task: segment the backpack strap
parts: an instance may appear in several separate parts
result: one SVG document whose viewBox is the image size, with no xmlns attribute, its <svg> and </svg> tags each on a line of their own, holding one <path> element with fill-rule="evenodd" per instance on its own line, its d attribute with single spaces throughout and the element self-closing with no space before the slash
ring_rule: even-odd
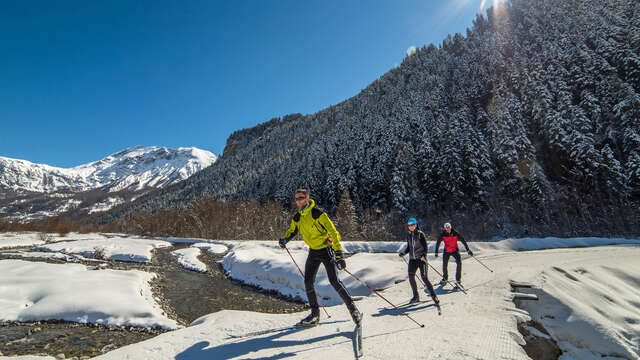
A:
<svg viewBox="0 0 640 360">
<path fill-rule="evenodd" d="M 311 213 L 312 217 L 314 220 L 318 220 L 318 219 L 321 215 L 325 213 L 323 210 L 316 207 L 315 207 L 311 209 Z M 328 232 L 326 228 L 322 225 L 322 223 L 316 221 L 316 224 L 319 224 L 325 232 L 325 233 Z"/>
<path fill-rule="evenodd" d="M 312 217 L 315 221 L 316 220 L 324 213 L 324 211 L 316 207 L 313 207 L 311 210 Z"/>
</svg>

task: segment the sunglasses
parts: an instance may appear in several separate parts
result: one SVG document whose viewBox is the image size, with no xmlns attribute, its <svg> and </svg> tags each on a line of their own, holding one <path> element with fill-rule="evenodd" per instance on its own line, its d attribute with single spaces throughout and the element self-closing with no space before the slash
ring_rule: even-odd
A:
<svg viewBox="0 0 640 360">
<path fill-rule="evenodd" d="M 300 200 L 304 200 L 307 198 L 305 197 L 296 197 L 295 199 L 296 201 Z"/>
</svg>

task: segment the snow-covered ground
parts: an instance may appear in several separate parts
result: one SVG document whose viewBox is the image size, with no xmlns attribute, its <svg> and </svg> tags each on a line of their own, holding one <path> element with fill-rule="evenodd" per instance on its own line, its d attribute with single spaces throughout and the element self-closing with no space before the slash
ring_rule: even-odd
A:
<svg viewBox="0 0 640 360">
<path fill-rule="evenodd" d="M 40 239 L 38 233 L 0 233 L 0 249 L 3 248 L 40 245 L 46 243 Z"/>
<path fill-rule="evenodd" d="M 147 263 L 151 262 L 152 250 L 156 248 L 170 247 L 171 243 L 160 240 L 117 237 L 107 238 L 61 242 L 39 246 L 36 250 L 48 252 L 59 252 L 67 254 L 75 254 L 90 258 L 94 258 L 98 255 L 103 257 L 108 260 L 113 260 L 135 262 L 143 262 Z"/>
<path fill-rule="evenodd" d="M 636 261 L 619 264 L 617 260 L 612 261 L 606 257 L 596 265 L 586 264 L 579 262 L 559 264 L 543 271 L 535 281 L 542 288 L 533 291 L 541 300 L 537 302 L 524 302 L 524 307 L 536 321 L 542 324 L 560 344 L 567 353 L 566 357 L 571 356 L 576 359 L 581 359 L 593 352 L 629 359 L 640 358 L 640 258 L 636 257 Z"/>
<path fill-rule="evenodd" d="M 223 268 L 233 278 L 264 289 L 274 290 L 286 296 L 297 297 L 306 301 L 307 298 L 299 270 L 293 264 L 287 252 L 279 247 L 276 242 L 238 242 L 233 246 L 232 251 L 222 260 Z M 366 282 L 375 289 L 386 288 L 405 278 L 403 271 L 405 265 L 396 254 L 383 254 L 360 253 L 348 258 L 349 266 L 354 269 L 354 274 Z M 316 287 L 317 293 L 325 305 L 335 305 L 343 302 L 330 285 L 323 266 L 316 277 Z M 303 271 L 308 251 L 300 246 L 301 242 L 290 247 L 290 253 Z M 353 296 L 361 296 L 369 293 L 366 287 L 351 278 L 347 278 L 343 281 Z M 375 244 L 371 243 L 369 247 L 375 251 Z M 398 242 L 395 247 L 399 248 Z"/>
<path fill-rule="evenodd" d="M 27 251 L 17 251 L 6 251 L 0 252 L 0 254 L 13 256 L 18 257 L 27 258 L 48 259 L 61 260 L 67 262 L 92 261 L 98 261 L 100 260 L 90 259 L 77 255 L 71 255 L 55 252 L 49 252 Z"/>
<path fill-rule="evenodd" d="M 640 241 L 625 241 L 634 245 L 575 248 L 562 248 L 580 244 L 585 240 L 557 241 L 550 239 L 537 239 L 551 250 L 518 252 L 510 249 L 512 244 L 471 244 L 478 258 L 494 269 L 493 274 L 469 257 L 464 262 L 464 282 L 468 289 L 468 295 L 451 291 L 450 287 L 436 288 L 442 302 L 443 316 L 438 316 L 430 301 L 403 310 L 426 327 L 420 328 L 377 296 L 368 296 L 356 303 L 365 314 L 363 329 L 365 358 L 381 359 L 527 359 L 521 345 L 524 340 L 517 330 L 516 322 L 531 319 L 527 311 L 515 308 L 508 280 L 531 281 L 543 291 L 553 293 L 556 286 L 565 281 L 562 273 L 555 269 L 571 269 L 576 266 L 598 274 L 597 283 L 608 284 L 617 290 L 612 302 L 606 299 L 595 304 L 606 314 L 613 314 L 611 321 L 600 323 L 597 316 L 581 308 L 593 308 L 594 289 L 585 285 L 571 287 L 573 303 L 561 298 L 560 302 L 571 307 L 572 311 L 554 315 L 560 327 L 573 336 L 565 338 L 568 344 L 559 343 L 565 352 L 562 359 L 602 359 L 602 355 L 636 359 L 640 354 L 637 338 L 640 331 L 637 322 L 640 318 L 640 294 L 637 284 L 640 253 Z M 198 319 L 189 327 L 107 353 L 97 359 L 188 359 L 235 358 L 249 359 L 264 358 L 276 359 L 285 357 L 347 359 L 353 358 L 352 335 L 353 325 L 343 304 L 326 308 L 332 317 L 328 320 L 322 312 L 322 326 L 309 329 L 295 329 L 287 328 L 306 314 L 264 314 L 234 311 L 221 311 Z M 272 280 L 278 279 L 293 289 L 298 287 L 293 281 L 298 270 L 291 263 L 287 271 L 284 261 L 274 261 L 276 268 L 265 268 L 265 261 L 251 262 L 248 257 L 281 259 L 277 248 L 257 243 L 237 242 L 225 260 L 230 263 L 233 257 L 245 274 L 274 273 Z M 364 278 L 377 279 L 365 272 L 396 273 L 400 277 L 406 277 L 406 265 L 394 254 L 357 254 L 347 260 L 348 269 Z M 396 304 L 405 303 L 411 295 L 408 282 L 389 286 L 382 294 Z M 547 309 L 543 295 L 539 303 L 533 303 L 548 312 L 557 308 L 552 302 Z M 613 336 L 603 338 L 604 332 L 626 334 L 629 341 Z M 441 262 L 429 256 L 432 265 L 441 270 Z M 548 272 L 558 273 L 559 280 L 549 281 Z M 342 271 L 340 276 L 347 285 L 350 277 Z M 294 257 L 304 259 L 304 253 L 296 249 Z M 586 276 L 578 281 L 587 285 L 592 282 Z M 570 313 L 571 322 L 563 321 L 561 316 Z M 549 326 L 553 336 L 563 333 Z M 430 279 L 438 280 L 434 273 L 430 269 Z M 455 265 L 451 262 L 449 271 L 454 272 Z M 574 323 L 586 325 L 571 328 Z M 370 267 L 364 272 L 363 263 Z"/>
<path fill-rule="evenodd" d="M 640 240 L 583 238 L 577 239 L 514 239 L 485 243 L 469 243 L 477 258 L 493 269 L 493 274 L 463 252 L 463 280 L 469 295 L 452 290 L 449 285 L 436 288 L 442 303 L 442 316 L 438 316 L 430 301 L 402 309 L 425 327 L 420 328 L 343 271 L 339 275 L 352 295 L 363 297 L 356 302 L 365 315 L 363 328 L 365 357 L 379 359 L 527 359 L 516 324 L 532 318 L 545 326 L 564 352 L 561 360 L 640 358 Z M 331 319 L 322 314 L 322 326 L 310 329 L 288 328 L 307 314 L 266 314 L 225 310 L 202 317 L 189 326 L 101 355 L 98 359 L 146 359 L 279 358 L 283 357 L 349 359 L 353 358 L 352 335 L 353 325 L 344 306 L 328 282 L 322 266 L 315 284 Z M 0 318 L 58 318 L 62 314 L 81 321 L 137 324 L 154 323 L 174 329 L 177 325 L 163 315 L 151 297 L 147 282 L 151 274 L 135 271 L 90 270 L 82 265 L 56 265 L 4 260 L 0 263 Z M 171 243 L 192 243 L 191 247 L 173 253 L 181 254 L 183 262 L 191 262 L 204 249 L 227 254 L 221 262 L 231 277 L 291 296 L 306 297 L 298 270 L 285 250 L 279 248 L 276 241 L 215 241 L 170 238 Z M 404 243 L 344 243 L 344 248 L 353 255 L 347 259 L 348 270 L 366 282 L 395 304 L 404 304 L 411 297 L 406 265 L 396 253 Z M 113 254 L 141 254 L 145 251 L 134 251 L 137 241 L 169 246 L 160 240 L 115 237 L 110 240 L 94 234 L 77 241 L 55 244 L 74 254 L 93 251 L 92 241 L 113 240 Z M 538 288 L 521 291 L 536 293 L 541 300 L 524 302 L 524 309 L 515 308 L 509 280 L 530 282 Z M 307 250 L 300 240 L 288 246 L 298 265 L 303 269 Z M 441 259 L 432 257 L 434 243 L 430 243 L 429 263 L 441 272 Z M 81 288 L 83 296 L 65 296 L 65 286 Z M 60 266 L 55 271 L 30 268 L 33 266 Z M 434 284 L 440 279 L 431 268 L 428 276 Z M 450 278 L 454 277 L 456 263 L 452 260 L 449 266 Z M 64 279 L 63 285 L 53 286 L 56 278 Z M 422 299 L 428 299 L 428 293 L 421 293 Z"/>
<path fill-rule="evenodd" d="M 58 319 L 83 323 L 97 323 L 107 325 L 119 325 L 168 328 L 173 329 L 178 327 L 176 322 L 166 317 L 152 295 L 149 282 L 155 275 L 151 273 L 134 270 L 129 271 L 109 270 L 92 271 L 82 264 L 51 264 L 39 262 L 30 262 L 19 260 L 2 260 L 0 265 L 0 321 L 30 321 Z"/>
<path fill-rule="evenodd" d="M 192 247 L 173 251 L 172 255 L 176 256 L 178 261 L 180 265 L 187 269 L 196 271 L 201 272 L 207 272 L 207 267 L 205 263 L 201 262 L 198 258 L 201 252 L 200 248 Z"/>
<path fill-rule="evenodd" d="M 213 254 L 222 255 L 226 253 L 229 249 L 227 246 L 221 244 L 203 243 L 196 243 L 191 246 L 194 247 L 199 248 Z"/>
</svg>

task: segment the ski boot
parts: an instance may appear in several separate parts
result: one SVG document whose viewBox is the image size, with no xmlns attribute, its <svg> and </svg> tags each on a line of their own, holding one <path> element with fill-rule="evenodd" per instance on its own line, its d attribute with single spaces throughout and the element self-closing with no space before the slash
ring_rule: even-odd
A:
<svg viewBox="0 0 640 360">
<path fill-rule="evenodd" d="M 417 296 L 412 297 L 409 301 L 408 304 L 418 303 L 420 300 L 421 299 Z"/>
<path fill-rule="evenodd" d="M 307 326 L 305 327 L 311 326 L 315 326 L 319 324 L 319 311 L 315 309 L 313 309 L 309 315 L 296 324 L 299 326 Z"/>
<path fill-rule="evenodd" d="M 443 286 L 447 284 L 447 280 L 443 278 L 439 283 L 440 286 Z"/>
<path fill-rule="evenodd" d="M 362 316 L 359 310 L 354 306 L 351 310 L 350 308 L 350 314 L 352 318 L 352 319 L 356 325 L 360 325 L 360 324 L 362 320 Z"/>
</svg>

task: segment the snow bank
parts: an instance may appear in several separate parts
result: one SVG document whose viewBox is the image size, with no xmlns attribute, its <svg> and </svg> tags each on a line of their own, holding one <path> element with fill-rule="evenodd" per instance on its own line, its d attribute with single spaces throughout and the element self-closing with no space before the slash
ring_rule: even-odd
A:
<svg viewBox="0 0 640 360">
<path fill-rule="evenodd" d="M 84 323 L 96 323 L 106 325 L 119 325 L 149 327 L 160 327 L 173 330 L 178 327 L 176 322 L 166 317 L 152 295 L 149 282 L 155 275 L 150 273 L 135 270 L 129 271 L 107 270 L 93 271 L 82 265 L 76 264 L 53 264 L 15 260 L 2 260 L 0 265 L 0 321 L 32 321 L 56 319 Z"/>
<path fill-rule="evenodd" d="M 78 254 L 90 258 L 94 258 L 96 250 L 104 252 L 104 259 L 133 262 L 140 262 L 151 263 L 152 249 L 170 247 L 171 243 L 160 240 L 153 240 L 115 237 L 114 238 L 89 240 L 82 240 L 43 245 L 36 249 L 40 251 L 57 252 L 72 254 Z"/>
<path fill-rule="evenodd" d="M 280 248 L 276 242 L 240 242 L 235 244 L 232 250 L 222 261 L 223 267 L 229 274 L 233 278 L 264 289 L 274 290 L 286 296 L 297 297 L 303 300 L 307 300 L 304 284 L 299 271 L 285 250 Z M 347 259 L 347 268 L 358 277 L 376 289 L 387 288 L 406 277 L 406 265 L 396 254 L 369 254 L 363 253 L 352 256 Z M 316 281 L 316 290 L 325 305 L 334 305 L 343 302 L 329 283 L 324 266 L 320 266 Z M 340 276 L 352 295 L 369 295 L 368 289 L 342 271 Z M 308 251 L 300 246 L 288 247 L 299 267 L 303 272 Z"/>
<path fill-rule="evenodd" d="M 60 253 L 42 252 L 20 251 L 5 251 L 0 254 L 13 256 L 27 258 L 33 258 L 50 259 L 61 260 L 67 262 L 79 261 L 77 257 L 73 255 L 69 255 Z"/>
<path fill-rule="evenodd" d="M 630 359 L 640 357 L 640 261 L 626 263 L 624 267 L 615 264 L 594 266 L 566 265 L 554 266 L 542 273 L 542 289 L 532 290 L 540 297 L 538 302 L 523 302 L 523 308 L 529 311 L 533 318 L 544 326 L 559 343 L 560 348 L 565 352 L 562 358 L 566 360 L 572 359 L 599 358 L 603 356 L 613 356 Z"/>
<path fill-rule="evenodd" d="M 220 244 L 204 243 L 196 243 L 191 246 L 197 248 L 199 248 L 213 254 L 222 255 L 228 252 L 229 249 L 228 246 Z"/>
<path fill-rule="evenodd" d="M 636 239 L 612 238 L 594 238 L 590 237 L 584 238 L 562 238 L 548 237 L 546 238 L 523 238 L 513 239 L 511 238 L 493 242 L 469 242 L 470 247 L 474 250 L 474 256 L 476 250 L 498 252 L 522 251 L 539 250 L 565 248 L 590 247 L 612 245 L 632 244 L 640 244 L 640 240 Z"/>
<path fill-rule="evenodd" d="M 219 253 L 223 253 L 237 245 L 248 243 L 270 247 L 278 246 L 278 240 L 245 240 L 241 241 L 227 240 L 212 240 L 197 238 L 180 238 L 170 237 L 165 240 L 174 243 L 188 243 L 195 244 L 192 246 L 200 247 L 216 245 L 224 246 L 226 249 L 219 247 Z M 341 243 L 344 251 L 348 253 L 360 253 L 364 252 L 373 253 L 387 253 L 398 252 L 402 247 L 406 245 L 405 241 L 397 242 L 387 242 L 383 241 L 369 242 L 342 241 Z M 304 250 L 308 248 L 304 242 L 300 240 L 295 240 L 288 243 L 287 246 L 290 250 Z"/>
<path fill-rule="evenodd" d="M 202 251 L 198 248 L 191 247 L 174 251 L 171 254 L 177 257 L 178 262 L 185 268 L 191 270 L 202 272 L 207 272 L 207 266 L 197 258 Z"/>
<path fill-rule="evenodd" d="M 40 245 L 45 243 L 44 241 L 39 239 L 39 234 L 30 232 L 28 233 L 0 233 L 0 249 L 3 248 L 19 247 Z"/>
</svg>

